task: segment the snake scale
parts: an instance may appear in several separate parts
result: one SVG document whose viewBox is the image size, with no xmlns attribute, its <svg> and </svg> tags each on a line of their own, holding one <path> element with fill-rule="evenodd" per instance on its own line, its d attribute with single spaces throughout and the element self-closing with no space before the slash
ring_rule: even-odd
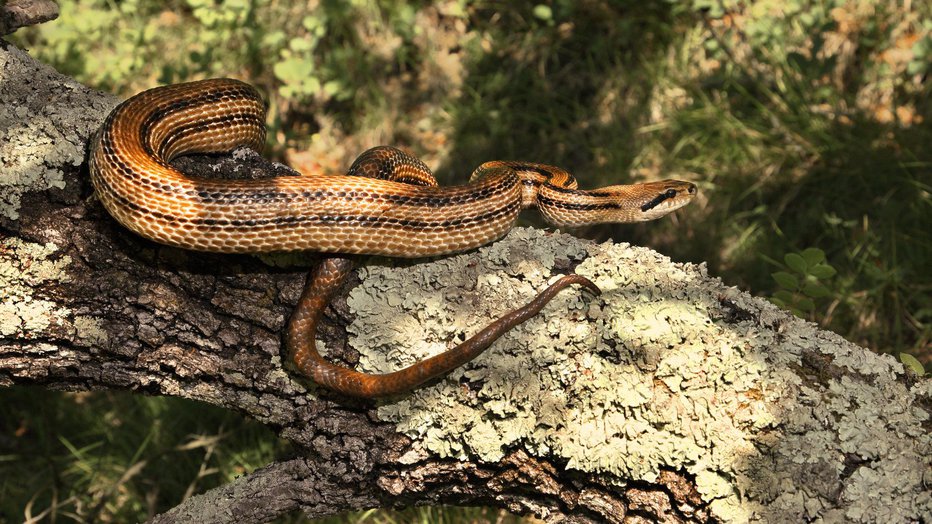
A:
<svg viewBox="0 0 932 524">
<path fill-rule="evenodd" d="M 419 160 L 393 147 L 376 147 L 360 155 L 345 175 L 319 175 L 250 180 L 228 180 L 188 177 L 170 165 L 172 158 L 191 153 L 225 153 L 244 146 L 261 152 L 265 141 L 265 104 L 255 89 L 244 82 L 229 79 L 211 79 L 152 88 L 127 99 L 112 111 L 91 143 L 90 170 L 94 190 L 109 213 L 121 224 L 140 235 L 160 243 L 193 250 L 226 253 L 309 251 L 330 254 L 311 273 L 287 329 L 285 342 L 290 358 L 298 370 L 323 386 L 350 396 L 371 398 L 401 393 L 446 373 L 475 357 L 505 332 L 538 313 L 559 290 L 577 283 L 598 294 L 598 288 L 586 278 L 573 274 L 562 277 L 526 305 L 503 316 L 460 345 L 394 373 L 370 375 L 330 363 L 320 356 L 314 344 L 318 322 L 331 298 L 355 265 L 350 255 L 382 255 L 396 257 L 424 257 L 465 251 L 499 239 L 513 226 L 521 210 L 534 206 L 555 226 L 573 226 L 609 222 L 635 222 L 656 219 L 691 202 L 697 191 L 693 183 L 672 180 L 606 187 L 589 191 L 579 190 L 573 176 L 558 167 L 526 162 L 491 161 L 476 169 L 467 185 L 440 188 L 429 169 Z"/>
</svg>

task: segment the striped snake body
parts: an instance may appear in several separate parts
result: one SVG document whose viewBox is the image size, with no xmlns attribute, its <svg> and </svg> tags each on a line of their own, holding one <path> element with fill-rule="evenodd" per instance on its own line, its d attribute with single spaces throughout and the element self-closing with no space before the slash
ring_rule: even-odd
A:
<svg viewBox="0 0 932 524">
<path fill-rule="evenodd" d="M 261 152 L 265 137 L 265 104 L 250 85 L 232 79 L 213 79 L 155 88 L 133 96 L 112 111 L 91 143 L 90 170 L 94 189 L 108 212 L 127 228 L 156 242 L 194 250 L 229 253 L 249 253 L 304 250 L 343 255 L 372 254 L 399 257 L 420 257 L 466 251 L 502 237 L 513 225 L 521 210 L 535 205 L 549 222 L 563 226 L 652 220 L 688 204 L 697 192 L 692 183 L 671 180 L 633 185 L 611 186 L 592 191 L 579 190 L 572 175 L 556 167 L 533 163 L 496 161 L 482 164 L 464 186 L 439 187 L 429 169 L 420 161 L 390 146 L 370 149 L 356 160 L 345 176 L 320 175 L 252 180 L 224 180 L 187 177 L 168 163 L 183 154 L 227 152 L 245 146 Z M 473 358 L 507 330 L 537 313 L 558 290 L 576 282 L 597 291 L 591 282 L 574 274 L 563 277 L 525 307 L 513 311 L 459 346 L 393 374 L 368 375 L 328 363 L 318 355 L 314 343 L 317 322 L 332 295 L 352 269 L 352 261 L 344 256 L 328 257 L 310 276 L 304 293 L 289 324 L 286 344 L 297 367 L 320 384 L 353 396 L 382 396 L 408 390 Z"/>
</svg>

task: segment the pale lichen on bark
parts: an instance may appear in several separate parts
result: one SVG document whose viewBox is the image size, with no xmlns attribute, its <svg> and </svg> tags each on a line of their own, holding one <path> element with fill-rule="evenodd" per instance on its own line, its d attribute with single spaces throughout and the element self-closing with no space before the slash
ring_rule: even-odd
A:
<svg viewBox="0 0 932 524">
<path fill-rule="evenodd" d="M 604 292 L 598 299 L 565 290 L 538 316 L 506 335 L 483 355 L 437 383 L 379 407 L 379 416 L 392 422 L 428 453 L 489 462 L 498 461 L 517 446 L 584 472 L 616 477 L 617 482 L 655 481 L 663 468 L 683 468 L 695 477 L 698 490 L 715 515 L 727 522 L 763 518 L 774 522 L 808 518 L 903 521 L 930 515 L 932 502 L 928 488 L 932 439 L 928 432 L 929 381 L 906 387 L 902 366 L 889 356 L 873 354 L 707 276 L 703 266 L 677 264 L 649 249 L 609 243 L 599 245 L 538 230 L 516 229 L 502 241 L 472 253 L 400 269 L 369 266 L 347 302 L 356 312 L 351 343 L 361 354 L 361 368 L 371 372 L 387 372 L 448 348 L 460 333 L 474 333 L 492 318 L 529 299 L 562 271 L 584 258 L 574 271 L 592 279 Z M 808 378 L 806 360 L 814 357 L 830 360 L 840 375 Z M 728 303 L 747 319 L 730 319 L 731 312 Z"/>
<path fill-rule="evenodd" d="M 0 40 L 0 98 L 4 103 L 0 105 L 0 163 L 3 167 L 0 177 L 0 218 L 17 219 L 23 193 L 53 189 L 65 189 L 65 179 L 62 166 L 79 166 L 83 163 L 87 148 L 86 138 L 100 123 L 117 102 L 116 98 L 101 96 L 75 81 L 62 76 L 49 67 L 35 62 L 23 51 Z"/>
<path fill-rule="evenodd" d="M 0 336 L 24 336 L 41 334 L 53 322 L 58 321 L 68 315 L 55 302 L 35 296 L 34 288 L 48 281 L 59 279 L 63 270 L 70 262 L 69 257 L 53 258 L 58 246 L 50 243 L 45 245 L 26 242 L 16 238 L 2 238 L 0 242 Z"/>
<path fill-rule="evenodd" d="M 107 334 L 101 327 L 100 321 L 92 315 L 79 314 L 55 301 L 53 296 L 44 296 L 36 291 L 47 285 L 65 282 L 69 279 L 67 268 L 71 261 L 70 256 L 58 254 L 59 248 L 53 243 L 40 244 L 24 241 L 16 237 L 0 238 L 0 337 L 33 337 L 40 338 L 52 331 L 63 333 L 77 341 L 92 344 L 100 344 L 106 342 Z"/>
</svg>

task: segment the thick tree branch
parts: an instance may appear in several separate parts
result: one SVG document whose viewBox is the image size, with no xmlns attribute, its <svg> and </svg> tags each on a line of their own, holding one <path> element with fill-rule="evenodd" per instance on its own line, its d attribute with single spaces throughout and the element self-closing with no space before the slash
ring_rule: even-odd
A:
<svg viewBox="0 0 932 524">
<path fill-rule="evenodd" d="M 565 291 L 539 316 L 513 331 L 474 362 L 419 391 L 380 403 L 347 400 L 300 380 L 282 367 L 281 332 L 300 291 L 310 256 L 258 258 L 191 253 L 146 242 L 115 224 L 92 195 L 83 161 L 88 138 L 115 102 L 56 74 L 0 40 L 0 160 L 4 166 L 0 212 L 0 386 L 27 384 L 69 390 L 115 388 L 195 399 L 234 409 L 267 425 L 300 446 L 302 457 L 271 465 L 233 483 L 191 499 L 157 519 L 163 522 L 265 520 L 299 507 L 314 517 L 370 506 L 432 503 L 491 504 L 556 520 L 618 522 L 628 517 L 667 521 L 840 519 L 898 521 L 919 520 L 932 514 L 930 486 L 932 381 L 911 379 L 891 357 L 876 355 L 707 276 L 703 267 L 675 264 L 651 250 L 615 244 L 594 245 L 568 236 L 518 228 L 502 241 L 472 253 L 394 267 L 383 261 L 367 264 L 333 307 L 321 340 L 332 358 L 367 371 L 388 371 L 443 349 L 535 293 L 562 272 L 574 271 L 592 278 L 605 292 L 599 299 Z M 249 166 L 261 160 L 236 160 Z M 187 168 L 204 169 L 200 160 Z"/>
<path fill-rule="evenodd" d="M 51 0 L 2 0 L 0 4 L 0 35 L 11 34 L 20 28 L 38 24 L 52 20 L 58 17 L 59 12 L 57 4 Z"/>
</svg>

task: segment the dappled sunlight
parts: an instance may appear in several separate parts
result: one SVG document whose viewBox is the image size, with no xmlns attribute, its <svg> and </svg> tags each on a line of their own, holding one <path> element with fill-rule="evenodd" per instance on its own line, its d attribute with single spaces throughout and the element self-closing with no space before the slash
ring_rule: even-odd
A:
<svg viewBox="0 0 932 524">
<path fill-rule="evenodd" d="M 663 471 L 681 468 L 719 515 L 789 521 L 873 518 L 894 522 L 922 490 L 909 437 L 925 429 L 899 365 L 890 355 L 860 354 L 847 342 L 750 295 L 778 301 L 785 256 L 816 248 L 837 273 L 818 280 L 794 272 L 801 290 L 807 282 L 825 288 L 799 316 L 881 353 L 911 353 L 929 368 L 932 336 L 929 209 L 932 130 L 928 81 L 932 59 L 932 10 L 923 2 L 621 2 L 490 3 L 484 2 L 221 2 L 198 0 L 62 2 L 60 19 L 11 35 L 31 55 L 97 89 L 125 96 L 162 84 L 212 77 L 236 77 L 256 86 L 270 106 L 265 156 L 288 163 L 306 176 L 344 173 L 357 154 L 384 143 L 411 150 L 436 172 L 441 185 L 463 184 L 482 162 L 502 159 L 555 164 L 575 175 L 582 189 L 674 178 L 696 183 L 700 194 L 690 205 L 654 223 L 573 228 L 573 236 L 616 244 L 587 244 L 538 229 L 513 230 L 510 243 L 485 246 L 482 265 L 467 265 L 465 256 L 413 262 L 377 261 L 360 269 L 361 284 L 348 293 L 347 351 L 320 347 L 368 373 L 387 373 L 451 348 L 511 308 L 525 303 L 563 272 L 574 271 L 592 278 L 604 294 L 594 298 L 575 287 L 564 290 L 536 317 L 511 331 L 473 362 L 402 397 L 379 402 L 377 414 L 439 456 L 495 461 L 518 449 L 537 453 L 571 469 L 651 482 Z M 3 405 L 16 425 L 13 457 L 35 470 L 19 486 L 8 484 L 3 498 L 82 517 L 138 521 L 192 493 L 264 464 L 283 448 L 274 436 L 196 406 L 112 398 L 113 406 L 13 391 Z M 29 147 L 36 162 L 3 168 L 0 216 L 14 221 L 26 192 L 59 191 L 65 179 L 46 165 L 81 162 L 85 146 L 66 137 L 59 144 L 7 142 L 0 152 Z M 0 309 L 8 330 L 57 321 L 44 302 L 25 300 Z M 36 136 L 14 110 L 3 108 L 1 136 Z M 248 312 L 265 312 L 261 290 L 227 297 Z M 99 332 L 90 317 L 77 316 L 74 329 L 89 341 Z M 851 502 L 852 514 L 822 512 L 837 501 Z M 157 473 L 153 466 L 166 456 L 180 463 Z M 128 427 L 168 429 L 162 434 L 133 434 Z M 541 226 L 544 222 L 531 210 L 521 223 Z M 105 108 L 82 108 L 88 121 Z M 23 444 L 37 434 L 45 449 Z M 663 255 L 619 243 L 648 246 Z"/>
</svg>

